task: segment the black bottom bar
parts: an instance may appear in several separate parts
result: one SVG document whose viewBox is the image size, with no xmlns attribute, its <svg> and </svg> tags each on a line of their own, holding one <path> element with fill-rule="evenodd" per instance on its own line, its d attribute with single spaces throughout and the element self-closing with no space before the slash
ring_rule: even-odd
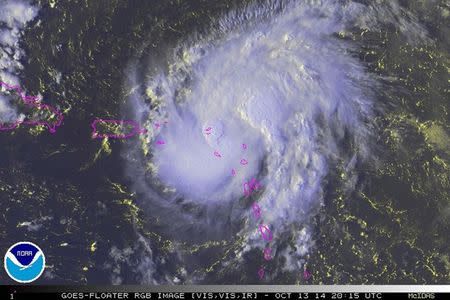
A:
<svg viewBox="0 0 450 300">
<path fill-rule="evenodd" d="M 287 300 L 359 300 L 418 299 L 422 300 L 429 299 L 450 299 L 450 293 L 420 292 L 404 292 L 400 293 L 394 292 L 303 292 L 272 292 L 268 293 L 262 292 L 252 292 L 250 287 L 248 292 L 156 292 L 146 291 L 144 286 L 141 291 L 124 291 L 116 292 L 117 288 L 112 287 L 110 292 L 107 288 L 99 288 L 97 292 L 95 288 L 89 287 L 86 293 L 86 287 L 64 287 L 14 286 L 0 286 L 0 299 L 5 300 L 42 299 L 50 300 L 54 299 L 73 300 L 102 300 L 111 299 L 118 300 L 127 299 L 180 300 L 255 300 L 274 299 Z M 276 290 L 276 285 L 272 288 Z M 216 290 L 221 288 L 214 287 Z"/>
</svg>

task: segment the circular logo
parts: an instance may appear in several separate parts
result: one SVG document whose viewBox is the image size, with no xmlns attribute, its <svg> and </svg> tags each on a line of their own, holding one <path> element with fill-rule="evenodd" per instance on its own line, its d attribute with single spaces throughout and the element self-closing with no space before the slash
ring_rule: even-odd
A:
<svg viewBox="0 0 450 300">
<path fill-rule="evenodd" d="M 45 257 L 43 251 L 36 245 L 30 242 L 18 242 L 10 247 L 6 253 L 4 259 L 4 266 L 7 273 L 12 279 L 20 283 L 29 283 L 34 281 L 40 277 L 45 268 Z"/>
</svg>

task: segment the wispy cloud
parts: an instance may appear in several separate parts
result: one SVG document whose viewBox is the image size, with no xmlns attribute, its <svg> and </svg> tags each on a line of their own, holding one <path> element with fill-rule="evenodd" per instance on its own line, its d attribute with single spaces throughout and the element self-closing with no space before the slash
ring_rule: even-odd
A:
<svg viewBox="0 0 450 300">
<path fill-rule="evenodd" d="M 23 67 L 20 61 L 25 55 L 23 51 L 19 46 L 19 42 L 23 30 L 28 22 L 34 19 L 38 13 L 38 8 L 23 0 L 16 1 L 12 0 L 7 0 L 0 3 L 0 80 L 9 84 L 19 84 L 18 74 Z M 0 122 L 9 122 L 18 118 L 16 110 L 4 97 L 0 97 Z"/>
<path fill-rule="evenodd" d="M 263 5 L 251 5 L 242 10 L 230 12 L 215 25 L 211 25 L 209 35 L 198 35 L 177 47 L 167 63 L 168 71 L 154 73 L 155 65 L 147 75 L 151 79 L 146 82 L 147 97 L 151 99 L 152 107 L 142 102 L 143 95 L 132 94 L 130 101 L 139 119 L 150 117 L 148 138 L 139 146 L 152 155 L 134 155 L 136 148 L 126 153 L 147 167 L 145 176 L 138 175 L 139 166 L 131 162 L 129 171 L 139 190 L 145 195 L 153 214 L 161 216 L 167 233 L 175 239 L 184 240 L 186 235 L 203 233 L 204 238 L 226 239 L 230 224 L 242 224 L 232 237 L 243 237 L 245 244 L 236 256 L 236 260 L 242 259 L 244 252 L 265 247 L 267 243 L 261 237 L 249 210 L 236 211 L 243 196 L 243 182 L 257 176 L 264 188 L 255 198 L 261 207 L 265 222 L 275 235 L 271 245 L 275 256 L 279 258 L 281 269 L 299 270 L 312 245 L 312 219 L 323 204 L 326 177 L 337 162 L 342 163 L 351 172 L 357 160 L 364 160 L 371 151 L 372 121 L 374 106 L 373 90 L 378 87 L 377 78 L 370 74 L 356 57 L 350 54 L 358 45 L 335 38 L 336 34 L 353 25 L 375 27 L 402 18 L 400 9 L 392 10 L 388 19 L 379 18 L 380 10 L 391 10 L 391 4 L 377 9 L 354 2 L 326 1 L 295 1 L 289 2 L 271 1 Z M 415 24 L 402 19 L 397 25 L 403 27 L 408 26 L 419 37 L 425 37 L 424 31 Z M 179 200 L 194 206 L 195 215 L 182 209 L 178 204 Z M 153 121 L 168 119 L 167 126 L 154 128 Z M 133 73 L 130 77 L 132 87 L 142 80 Z M 153 146 L 156 139 L 166 141 L 163 147 Z M 355 146 L 350 149 L 342 146 L 343 140 Z M 248 163 L 244 166 L 238 162 L 244 158 Z M 248 149 L 242 150 L 241 143 L 246 143 Z M 231 175 L 234 167 L 237 171 L 236 176 Z M 196 236 L 192 240 L 202 239 Z"/>
</svg>

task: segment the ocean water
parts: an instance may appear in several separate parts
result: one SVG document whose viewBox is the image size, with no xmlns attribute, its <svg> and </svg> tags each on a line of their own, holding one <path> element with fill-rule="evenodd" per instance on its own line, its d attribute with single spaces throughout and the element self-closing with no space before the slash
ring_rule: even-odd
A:
<svg viewBox="0 0 450 300">
<path fill-rule="evenodd" d="M 6 248 L 19 236 L 37 242 L 45 253 L 48 267 L 39 282 L 48 283 L 178 284 L 221 283 L 301 284 L 338 283 L 448 283 L 448 184 L 448 91 L 445 80 L 448 51 L 445 24 L 450 12 L 444 1 L 405 3 L 401 1 L 380 1 L 374 4 L 363 1 L 157 1 L 136 7 L 123 2 L 45 2 L 7 1 L 9 13 L 1 15 L 2 79 L 20 83 L 29 94 L 42 96 L 42 101 L 61 110 L 66 118 L 54 136 L 39 127 L 25 127 L 0 135 L 0 197 L 7 208 L 0 231 Z M 92 139 L 90 125 L 95 118 L 133 120 L 149 131 L 129 139 Z M 16 108 L 8 100 L 0 103 L 2 121 L 17 118 Z M 270 249 L 270 259 L 264 259 L 264 249 Z M 16 60 L 3 53 L 19 53 Z M 309 279 L 302 278 L 305 271 L 312 273 Z M 254 214 L 256 203 L 261 215 Z M 250 182 L 260 185 L 251 190 Z"/>
</svg>

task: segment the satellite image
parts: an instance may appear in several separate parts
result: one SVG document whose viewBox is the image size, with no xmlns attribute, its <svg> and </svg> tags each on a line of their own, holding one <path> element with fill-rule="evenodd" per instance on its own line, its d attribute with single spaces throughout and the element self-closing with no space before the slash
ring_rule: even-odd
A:
<svg viewBox="0 0 450 300">
<path fill-rule="evenodd" d="M 45 270 L 35 284 L 99 285 L 278 284 L 450 284 L 450 1 L 444 0 L 14 0 L 0 0 L 0 242 L 3 256 L 14 243 L 29 241 L 28 247 L 46 255 L 38 257 Z M 1 284 L 15 284 L 2 267 Z"/>
</svg>

